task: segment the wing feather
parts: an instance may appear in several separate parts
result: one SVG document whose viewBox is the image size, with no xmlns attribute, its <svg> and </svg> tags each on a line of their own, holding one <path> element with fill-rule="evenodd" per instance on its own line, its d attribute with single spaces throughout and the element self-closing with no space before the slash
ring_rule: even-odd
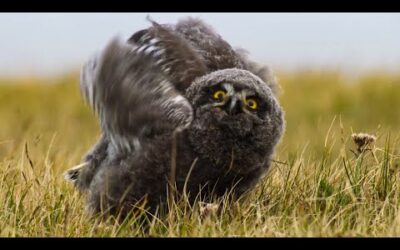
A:
<svg viewBox="0 0 400 250">
<path fill-rule="evenodd" d="M 114 38 L 101 54 L 93 58 L 83 67 L 81 81 L 82 94 L 99 117 L 102 130 L 109 138 L 113 146 L 119 151 L 131 151 L 139 148 L 141 139 L 160 133 L 171 132 L 176 129 L 180 129 L 189 125 L 192 119 L 192 108 L 189 102 L 179 92 L 161 70 L 155 58 L 140 46 L 125 43 Z"/>
<path fill-rule="evenodd" d="M 133 44 L 138 45 L 154 57 L 166 76 L 180 92 L 184 92 L 190 85 L 194 79 L 207 73 L 207 68 L 203 57 L 192 47 L 188 41 L 172 29 L 165 25 L 161 25 L 154 21 L 150 20 L 152 24 L 150 28 L 136 32 L 128 41 Z"/>
</svg>

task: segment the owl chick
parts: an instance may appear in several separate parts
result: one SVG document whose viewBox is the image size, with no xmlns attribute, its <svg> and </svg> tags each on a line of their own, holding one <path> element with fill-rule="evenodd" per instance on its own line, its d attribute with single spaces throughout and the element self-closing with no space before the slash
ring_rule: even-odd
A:
<svg viewBox="0 0 400 250">
<path fill-rule="evenodd" d="M 185 193 L 191 202 L 200 197 L 203 201 L 222 196 L 228 192 L 237 197 L 252 189 L 269 168 L 274 150 L 284 131 L 284 117 L 282 109 L 275 95 L 276 83 L 268 69 L 250 61 L 241 51 L 235 50 L 210 27 L 198 19 L 186 18 L 173 25 L 161 25 L 151 20 L 151 27 L 137 32 L 125 43 L 115 38 L 100 54 L 85 65 L 82 72 L 80 86 L 83 95 L 99 118 L 102 131 L 101 138 L 89 153 L 84 157 L 83 162 L 78 168 L 68 170 L 65 175 L 78 189 L 87 194 L 88 208 L 91 213 L 105 212 L 125 215 L 140 201 L 153 213 L 160 205 L 166 204 L 171 187 L 179 194 Z"/>
</svg>

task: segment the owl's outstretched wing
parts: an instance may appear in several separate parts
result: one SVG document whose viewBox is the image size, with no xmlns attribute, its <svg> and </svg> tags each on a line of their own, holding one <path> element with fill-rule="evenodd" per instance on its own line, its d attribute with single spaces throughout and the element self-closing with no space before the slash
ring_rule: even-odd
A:
<svg viewBox="0 0 400 250">
<path fill-rule="evenodd" d="M 84 96 L 94 110 L 98 114 L 103 132 L 110 140 L 117 152 L 131 151 L 139 147 L 141 139 L 160 133 L 167 133 L 186 126 L 192 121 L 192 108 L 190 104 L 174 86 L 163 70 L 164 61 L 159 59 L 153 54 L 163 54 L 159 47 L 152 46 L 153 43 L 143 45 L 129 44 L 114 38 L 101 54 L 84 66 L 81 79 L 81 89 Z"/>
<path fill-rule="evenodd" d="M 242 49 L 235 49 L 208 25 L 201 20 L 197 18 L 188 17 L 179 21 L 175 27 L 175 31 L 191 44 L 191 46 L 195 48 L 202 57 L 205 64 L 209 71 L 213 71 L 230 68 L 244 69 L 249 71 L 261 78 L 267 85 L 276 94 L 279 88 L 277 81 L 273 75 L 272 71 L 267 67 L 250 60 L 246 51 Z"/>
<path fill-rule="evenodd" d="M 207 69 L 204 58 L 202 56 L 188 41 L 173 29 L 165 25 L 161 25 L 154 21 L 149 20 L 152 24 L 152 26 L 148 28 L 137 32 L 132 35 L 128 41 L 129 43 L 149 49 L 151 55 L 161 62 L 160 67 L 165 74 L 168 80 L 172 82 L 175 88 L 182 92 L 192 83 L 194 79 L 207 73 Z"/>
</svg>

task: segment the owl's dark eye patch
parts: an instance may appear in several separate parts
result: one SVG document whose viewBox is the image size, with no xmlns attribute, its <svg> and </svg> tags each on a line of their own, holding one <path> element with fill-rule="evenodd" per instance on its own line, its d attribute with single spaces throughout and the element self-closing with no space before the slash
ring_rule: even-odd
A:
<svg viewBox="0 0 400 250">
<path fill-rule="evenodd" d="M 222 101 L 225 97 L 227 93 L 225 90 L 224 90 L 218 89 L 220 90 L 216 90 L 213 94 L 213 99 L 220 101 Z"/>
<path fill-rule="evenodd" d="M 251 110 L 257 110 L 258 106 L 258 102 L 253 98 L 246 98 L 245 103 L 247 107 Z"/>
<path fill-rule="evenodd" d="M 217 100 L 221 101 L 227 94 L 227 90 L 223 87 L 223 83 L 220 83 L 204 89 L 204 96 L 208 97 L 209 100 L 213 100 L 213 101 Z"/>
<path fill-rule="evenodd" d="M 220 101 L 214 98 L 216 91 L 220 90 L 225 91 L 223 87 L 220 85 L 216 85 L 212 86 L 209 86 L 205 87 L 200 90 L 201 95 L 200 96 L 196 101 L 196 104 L 194 105 L 201 105 L 213 103 L 217 102 L 221 102 Z M 218 96 L 219 98 L 219 93 Z"/>
<path fill-rule="evenodd" d="M 249 95 L 251 96 L 246 96 L 246 102 L 248 107 L 247 109 L 252 112 L 256 114 L 261 118 L 265 116 L 269 111 L 269 106 L 266 101 L 263 100 L 263 99 L 256 95 Z"/>
</svg>

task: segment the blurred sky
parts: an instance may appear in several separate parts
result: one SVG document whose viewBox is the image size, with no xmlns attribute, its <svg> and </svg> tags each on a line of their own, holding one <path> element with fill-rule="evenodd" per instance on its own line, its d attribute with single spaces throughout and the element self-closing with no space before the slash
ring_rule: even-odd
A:
<svg viewBox="0 0 400 250">
<path fill-rule="evenodd" d="M 320 68 L 333 67 L 352 72 L 364 72 L 373 69 L 400 70 L 400 13 L 0 13 L 0 76 L 8 76 L 28 74 L 49 75 L 64 73 L 79 68 L 92 53 L 101 49 L 114 35 L 120 35 L 126 39 L 135 31 L 148 26 L 147 15 L 159 23 L 173 23 L 185 16 L 194 16 L 202 18 L 211 25 L 234 47 L 242 47 L 248 50 L 252 59 L 269 65 L 276 70 L 288 70 L 307 67 Z"/>
</svg>

